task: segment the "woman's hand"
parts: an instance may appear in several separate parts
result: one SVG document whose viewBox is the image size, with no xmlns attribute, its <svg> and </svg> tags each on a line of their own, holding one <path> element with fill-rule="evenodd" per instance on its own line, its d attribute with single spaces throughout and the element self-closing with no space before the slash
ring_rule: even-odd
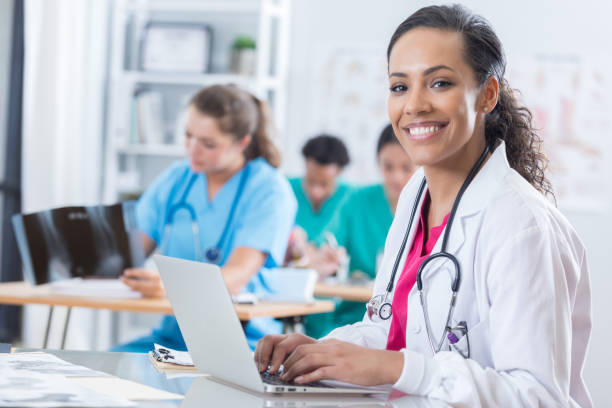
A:
<svg viewBox="0 0 612 408">
<path fill-rule="evenodd" d="M 394 384 L 400 377 L 403 367 L 403 356 L 401 352 L 371 349 L 336 340 L 331 339 L 311 344 L 301 344 L 294 349 L 290 356 L 285 360 L 283 373 L 280 378 L 285 381 L 294 381 L 298 383 L 307 383 L 326 379 L 340 381 L 363 386 L 371 386 L 389 384 Z"/>
<path fill-rule="evenodd" d="M 260 372 L 265 371 L 270 365 L 270 374 L 276 373 L 288 355 L 292 353 L 296 347 L 301 345 L 318 343 L 316 339 L 297 333 L 283 335 L 267 335 L 259 340 L 254 354 L 254 358 Z"/>
<path fill-rule="evenodd" d="M 144 297 L 157 298 L 162 298 L 166 296 L 165 289 L 159 273 L 158 271 L 154 270 L 139 268 L 131 268 L 125 270 L 120 278 L 121 281 L 132 289 L 141 293 Z"/>
<path fill-rule="evenodd" d="M 342 247 L 335 248 L 328 245 L 323 245 L 319 248 L 314 248 L 309 251 L 309 255 L 312 268 L 316 270 L 321 278 L 327 277 L 332 275 L 338 271 L 342 263 L 347 257 L 346 249 Z"/>
</svg>

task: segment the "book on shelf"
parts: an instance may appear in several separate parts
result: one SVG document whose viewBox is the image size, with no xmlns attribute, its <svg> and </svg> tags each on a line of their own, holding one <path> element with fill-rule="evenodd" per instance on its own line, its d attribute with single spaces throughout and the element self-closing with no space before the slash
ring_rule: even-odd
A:
<svg viewBox="0 0 612 408">
<path fill-rule="evenodd" d="M 164 131 L 163 96 L 160 92 L 152 91 L 143 91 L 135 93 L 132 101 L 131 112 L 132 116 L 131 121 L 130 144 L 143 144 L 158 145 L 164 143 Z"/>
</svg>

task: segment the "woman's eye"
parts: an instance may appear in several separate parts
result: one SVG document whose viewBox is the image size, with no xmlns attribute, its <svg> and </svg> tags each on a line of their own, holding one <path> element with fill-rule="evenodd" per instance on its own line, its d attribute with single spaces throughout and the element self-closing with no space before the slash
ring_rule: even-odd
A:
<svg viewBox="0 0 612 408">
<path fill-rule="evenodd" d="M 403 92 L 407 90 L 407 87 L 403 85 L 399 84 L 395 85 L 393 85 L 390 87 L 390 91 L 394 93 L 401 92 Z"/>
<path fill-rule="evenodd" d="M 452 84 L 451 82 L 443 80 L 438 80 L 433 83 L 433 87 L 436 88 L 445 88 L 451 86 Z"/>
</svg>

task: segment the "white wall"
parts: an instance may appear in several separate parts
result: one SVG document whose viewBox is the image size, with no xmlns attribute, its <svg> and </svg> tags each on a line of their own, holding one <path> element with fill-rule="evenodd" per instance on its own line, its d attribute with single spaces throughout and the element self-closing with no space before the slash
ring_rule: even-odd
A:
<svg viewBox="0 0 612 408">
<path fill-rule="evenodd" d="M 298 152 L 306 138 L 323 129 L 317 128 L 316 109 L 312 102 L 317 96 L 317 71 L 321 66 L 325 49 L 355 44 L 370 44 L 381 49 L 383 56 L 390 37 L 396 26 L 413 11 L 429 3 L 421 1 L 385 0 L 294 0 L 293 11 L 287 128 L 284 139 L 284 156 L 285 170 L 292 175 L 301 172 L 302 160 Z M 606 1 L 585 0 L 580 2 L 536 1 L 504 1 L 470 0 L 462 3 L 489 19 L 502 41 L 509 56 L 543 54 L 573 55 L 587 57 L 612 52 L 609 41 L 612 37 L 612 25 L 609 21 L 612 5 Z M 598 214 L 576 211 L 564 211 L 584 241 L 588 249 L 592 284 L 594 325 L 590 351 L 585 372 L 585 377 L 593 395 L 595 406 L 606 406 L 611 399 L 607 369 L 612 363 L 612 359 L 608 344 L 612 334 L 609 315 L 612 304 L 611 290 L 612 286 L 611 263 L 608 256 L 612 248 L 611 240 L 605 235 L 612 229 L 612 210 L 609 205 L 607 211 Z M 343 135 L 351 150 L 351 135 Z M 364 85 L 355 82 L 357 88 Z"/>
<path fill-rule="evenodd" d="M 96 204 L 101 202 L 102 146 L 105 63 L 107 56 L 107 26 L 110 0 L 85 0 L 76 2 L 69 0 L 28 0 L 25 4 L 25 53 L 23 127 L 23 181 L 23 212 L 32 212 L 59 206 Z M 98 320 L 108 320 L 108 314 L 78 308 L 72 315 L 67 340 L 67 348 L 106 347 L 108 342 L 98 341 L 96 333 Z M 48 311 L 48 307 L 31 305 L 25 308 L 22 338 L 25 346 L 39 347 L 42 343 Z M 54 315 L 50 336 L 50 348 L 59 347 L 65 308 Z"/>
</svg>

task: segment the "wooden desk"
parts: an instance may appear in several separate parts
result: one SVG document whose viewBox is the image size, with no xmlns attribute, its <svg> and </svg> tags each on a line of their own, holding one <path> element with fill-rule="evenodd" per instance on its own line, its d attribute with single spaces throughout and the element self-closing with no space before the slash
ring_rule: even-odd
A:
<svg viewBox="0 0 612 408">
<path fill-rule="evenodd" d="M 35 304 L 54 306 L 67 306 L 70 314 L 71 307 L 80 307 L 96 309 L 104 309 L 116 311 L 137 312 L 172 314 L 172 308 L 168 299 L 158 299 L 142 298 L 132 299 L 105 297 L 96 297 L 67 295 L 54 293 L 49 285 L 32 286 L 25 282 L 0 283 L 0 304 L 22 305 Z M 334 303 L 330 301 L 317 301 L 312 304 L 261 301 L 254 305 L 236 304 L 235 308 L 239 319 L 244 322 L 259 317 L 270 317 L 279 319 L 290 318 L 312 314 L 329 312 L 334 310 Z M 45 345 L 47 344 L 49 328 L 53 309 L 51 309 L 45 337 Z M 68 321 L 70 315 L 68 313 L 64 329 L 64 334 L 62 342 L 62 349 L 64 344 Z M 291 321 L 285 322 L 291 324 Z"/>
<path fill-rule="evenodd" d="M 361 302 L 368 302 L 372 296 L 373 288 L 367 285 L 362 286 L 346 284 L 331 284 L 320 282 L 315 285 L 314 295 L 318 297 L 335 297 L 347 300 Z"/>
</svg>

